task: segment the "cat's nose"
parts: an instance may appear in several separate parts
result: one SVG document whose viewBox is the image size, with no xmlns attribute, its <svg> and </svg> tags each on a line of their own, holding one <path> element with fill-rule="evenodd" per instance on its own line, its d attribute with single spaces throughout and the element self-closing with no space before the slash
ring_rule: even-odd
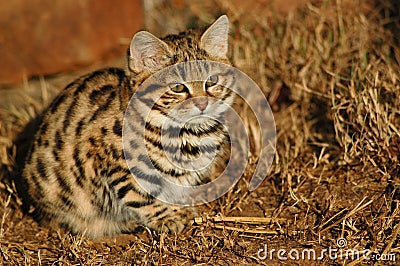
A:
<svg viewBox="0 0 400 266">
<path fill-rule="evenodd" d="M 199 98 L 195 98 L 194 100 L 194 104 L 200 111 L 204 111 L 207 107 L 208 105 L 208 101 L 207 97 L 201 97 Z"/>
</svg>

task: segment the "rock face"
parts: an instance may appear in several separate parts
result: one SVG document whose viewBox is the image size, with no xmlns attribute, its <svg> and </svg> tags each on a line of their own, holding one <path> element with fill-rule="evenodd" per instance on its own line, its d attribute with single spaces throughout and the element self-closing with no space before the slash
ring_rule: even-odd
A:
<svg viewBox="0 0 400 266">
<path fill-rule="evenodd" d="M 14 0 L 12 1 L 4 1 L 0 6 L 0 84 L 16 83 L 24 77 L 50 74 L 73 69 L 79 66 L 90 64 L 100 59 L 117 53 L 121 55 L 128 45 L 121 42 L 121 38 L 131 38 L 135 32 L 142 28 L 143 21 L 142 0 L 116 0 L 112 1 L 80 0 L 38 0 L 34 1 Z"/>
</svg>

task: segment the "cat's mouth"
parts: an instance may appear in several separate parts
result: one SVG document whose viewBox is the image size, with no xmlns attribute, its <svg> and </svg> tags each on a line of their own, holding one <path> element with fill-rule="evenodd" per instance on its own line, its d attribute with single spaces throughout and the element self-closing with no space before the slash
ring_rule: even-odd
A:
<svg viewBox="0 0 400 266">
<path fill-rule="evenodd" d="M 208 108 L 203 110 L 199 110 L 197 109 L 193 110 L 194 108 L 191 110 L 185 110 L 174 112 L 169 117 L 174 121 L 179 121 L 180 124 L 197 125 L 206 123 L 211 121 L 212 120 L 218 119 L 219 115 Z"/>
</svg>

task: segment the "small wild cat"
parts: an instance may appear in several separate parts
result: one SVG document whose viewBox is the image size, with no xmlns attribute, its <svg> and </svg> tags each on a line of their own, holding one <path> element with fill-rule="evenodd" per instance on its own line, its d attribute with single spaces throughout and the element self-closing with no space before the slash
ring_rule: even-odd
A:
<svg viewBox="0 0 400 266">
<path fill-rule="evenodd" d="M 141 188 L 132 175 L 138 178 L 151 174 L 154 169 L 162 172 L 170 179 L 179 183 L 192 186 L 207 182 L 212 178 L 212 168 L 221 161 L 228 150 L 224 144 L 230 140 L 222 126 L 206 119 L 182 124 L 182 133 L 171 136 L 170 144 L 161 145 L 161 123 L 167 118 L 169 110 L 184 102 L 183 110 L 192 114 L 223 112 L 214 106 L 216 103 L 200 97 L 209 96 L 231 106 L 235 97 L 233 92 L 219 85 L 211 78 L 196 84 L 177 84 L 165 92 L 152 108 L 149 117 L 141 117 L 140 112 L 133 114 L 134 125 L 138 125 L 138 133 L 129 140 L 129 152 L 123 152 L 122 131 L 124 114 L 131 97 L 140 85 L 153 74 L 169 66 L 182 62 L 198 60 L 207 60 L 230 64 L 227 57 L 228 47 L 228 19 L 224 14 L 204 31 L 191 30 L 160 39 L 147 32 L 142 31 L 135 34 L 128 50 L 128 72 L 118 68 L 112 68 L 96 71 L 80 78 L 68 85 L 51 104 L 45 112 L 29 153 L 26 159 L 23 176 L 27 181 L 29 200 L 41 220 L 93 238 L 112 235 L 124 232 L 133 232 L 142 225 L 157 231 L 180 232 L 192 216 L 191 208 L 167 204 L 156 199 Z M 181 168 L 177 169 L 163 157 L 162 149 L 175 149 L 188 156 L 197 156 L 201 149 L 199 142 L 202 138 L 211 139 L 217 148 L 217 156 L 210 166 L 200 171 L 187 171 Z M 139 142 L 145 143 L 150 162 L 145 160 L 141 150 L 134 150 Z M 155 184 L 156 190 L 163 189 Z M 141 127 L 146 129 L 139 133 Z M 139 103 L 137 109 L 141 108 Z"/>
</svg>

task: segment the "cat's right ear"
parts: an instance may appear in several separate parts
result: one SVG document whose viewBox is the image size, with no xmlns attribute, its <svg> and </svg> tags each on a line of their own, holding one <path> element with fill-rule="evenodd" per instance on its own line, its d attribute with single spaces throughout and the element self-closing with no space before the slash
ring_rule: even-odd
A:
<svg viewBox="0 0 400 266">
<path fill-rule="evenodd" d="M 205 31 L 201 37 L 200 44 L 201 48 L 202 48 L 209 54 L 216 57 L 227 57 L 228 49 L 228 44 L 229 22 L 227 15 L 222 15 Z"/>
<path fill-rule="evenodd" d="M 130 47 L 130 54 L 129 61 L 128 65 L 131 70 L 136 73 L 140 73 L 144 71 L 151 73 L 155 72 L 168 64 L 170 60 L 171 53 L 166 43 L 161 40 L 150 33 L 146 31 L 140 31 L 135 34 L 131 42 Z"/>
</svg>

